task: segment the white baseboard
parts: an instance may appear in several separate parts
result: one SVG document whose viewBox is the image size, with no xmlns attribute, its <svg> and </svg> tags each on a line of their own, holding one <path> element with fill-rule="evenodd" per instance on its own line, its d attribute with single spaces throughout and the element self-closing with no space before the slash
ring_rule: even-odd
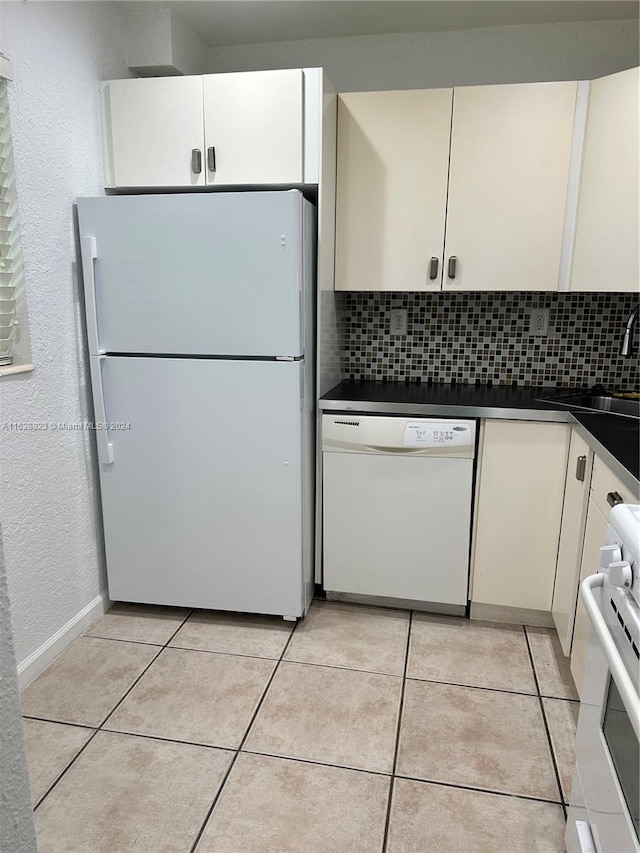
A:
<svg viewBox="0 0 640 853">
<path fill-rule="evenodd" d="M 18 677 L 19 689 L 23 689 L 41 673 L 65 648 L 110 607 L 111 603 L 106 590 L 104 590 L 23 661 L 18 664 Z"/>
</svg>

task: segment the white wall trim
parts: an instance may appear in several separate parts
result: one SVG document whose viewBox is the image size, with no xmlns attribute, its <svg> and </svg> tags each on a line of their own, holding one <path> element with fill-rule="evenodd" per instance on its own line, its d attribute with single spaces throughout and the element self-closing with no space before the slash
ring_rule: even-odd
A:
<svg viewBox="0 0 640 853">
<path fill-rule="evenodd" d="M 0 368 L 0 377 L 5 376 L 13 375 L 19 373 L 30 372 L 34 370 L 34 364 L 27 364 L 15 365 L 15 364 Z"/>
<path fill-rule="evenodd" d="M 104 590 L 65 624 L 37 649 L 18 665 L 18 683 L 21 690 L 37 677 L 55 658 L 65 650 L 67 646 L 98 618 L 107 611 L 111 604 L 106 590 Z"/>
</svg>

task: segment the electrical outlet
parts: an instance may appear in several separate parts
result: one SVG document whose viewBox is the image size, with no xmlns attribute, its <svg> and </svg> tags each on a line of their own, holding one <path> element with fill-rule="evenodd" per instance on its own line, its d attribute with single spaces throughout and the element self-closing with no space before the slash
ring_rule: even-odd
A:
<svg viewBox="0 0 640 853">
<path fill-rule="evenodd" d="M 392 309 L 390 312 L 390 335 L 407 335 L 407 309 Z"/>
<path fill-rule="evenodd" d="M 533 309 L 529 311 L 529 336 L 539 336 L 544 337 L 548 336 L 549 314 L 549 309 L 545 308 L 541 308 L 537 309 Z"/>
</svg>

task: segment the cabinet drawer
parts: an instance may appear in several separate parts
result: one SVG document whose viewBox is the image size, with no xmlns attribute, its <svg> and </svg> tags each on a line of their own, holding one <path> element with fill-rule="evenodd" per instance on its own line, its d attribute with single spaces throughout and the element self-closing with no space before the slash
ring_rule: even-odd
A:
<svg viewBox="0 0 640 853">
<path fill-rule="evenodd" d="M 633 494 L 608 467 L 600 457 L 595 457 L 591 485 L 591 498 L 602 514 L 608 518 L 611 509 L 611 505 L 608 500 L 608 495 L 617 492 L 625 503 L 638 503 L 638 496 Z"/>
</svg>

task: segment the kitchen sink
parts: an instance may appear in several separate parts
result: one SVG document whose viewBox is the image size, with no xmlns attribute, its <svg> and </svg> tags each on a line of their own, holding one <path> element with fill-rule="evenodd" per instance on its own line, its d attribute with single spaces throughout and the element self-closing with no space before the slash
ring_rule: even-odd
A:
<svg viewBox="0 0 640 853">
<path fill-rule="evenodd" d="M 593 411 L 609 413 L 631 417 L 640 418 L 640 399 L 626 399 L 613 396 L 599 395 L 588 393 L 578 393 L 568 394 L 545 398 L 545 402 L 568 406 Z"/>
</svg>

